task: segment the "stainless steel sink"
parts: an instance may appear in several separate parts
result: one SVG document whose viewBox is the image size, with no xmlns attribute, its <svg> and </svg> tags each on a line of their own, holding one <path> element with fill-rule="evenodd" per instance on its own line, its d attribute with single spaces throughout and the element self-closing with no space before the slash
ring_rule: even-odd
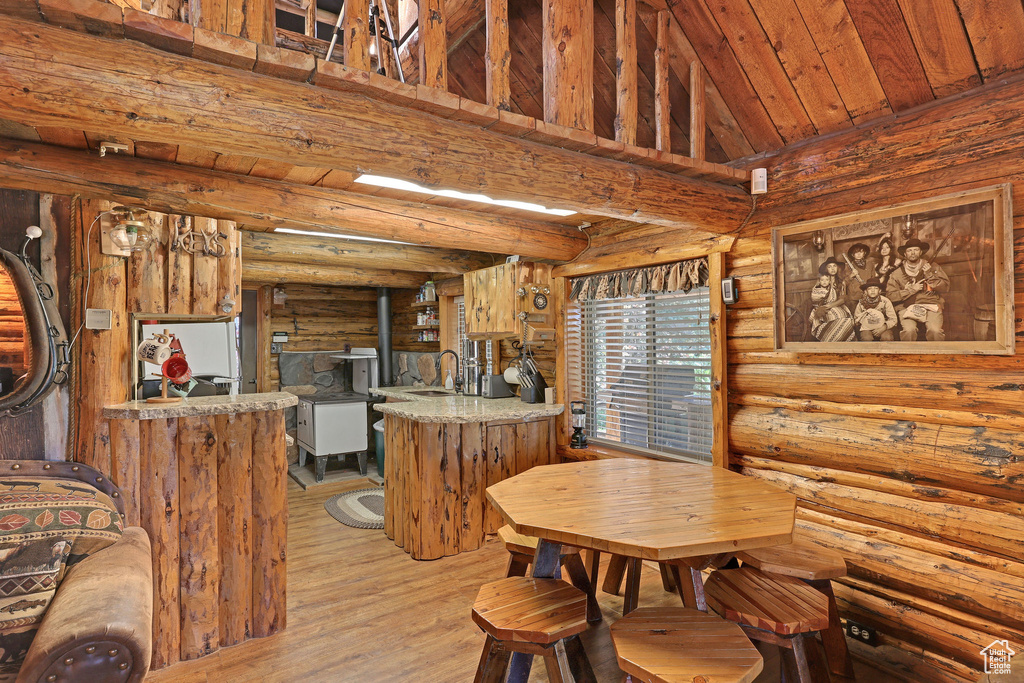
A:
<svg viewBox="0 0 1024 683">
<path fill-rule="evenodd" d="M 454 394 L 445 391 L 433 390 L 420 390 L 418 391 L 409 391 L 404 393 L 412 395 L 422 396 L 427 397 L 440 397 L 453 396 Z"/>
</svg>

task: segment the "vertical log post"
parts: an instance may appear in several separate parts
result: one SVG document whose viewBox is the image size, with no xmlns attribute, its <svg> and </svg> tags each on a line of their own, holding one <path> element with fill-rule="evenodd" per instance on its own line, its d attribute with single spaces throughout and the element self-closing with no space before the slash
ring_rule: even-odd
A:
<svg viewBox="0 0 1024 683">
<path fill-rule="evenodd" d="M 221 573 L 219 601 L 220 646 L 230 646 L 241 642 L 249 637 L 252 600 L 252 542 L 252 454 L 253 450 L 251 413 L 217 415 L 215 419 L 219 440 L 217 452 L 218 528 Z"/>
<path fill-rule="evenodd" d="M 192 25 L 212 31 L 229 34 L 267 45 L 275 45 L 275 0 L 191 0 L 189 4 Z M 310 0 L 314 5 L 316 0 Z"/>
<path fill-rule="evenodd" d="M 636 21 L 636 0 L 616 0 L 615 9 L 616 35 L 616 115 L 614 126 L 616 141 L 632 145 L 636 145 L 637 117 L 637 72 Z"/>
<path fill-rule="evenodd" d="M 206 254 L 200 250 L 193 254 L 192 259 L 193 272 L 191 313 L 203 315 L 214 315 L 218 313 L 217 303 L 219 259 L 215 256 Z M 205 233 L 217 234 L 220 230 L 218 219 L 200 217 L 193 217 L 194 229 L 198 236 Z"/>
<path fill-rule="evenodd" d="M 344 10 L 342 49 L 345 66 L 365 71 L 371 71 L 371 62 L 369 50 L 369 0 L 346 0 Z"/>
<path fill-rule="evenodd" d="M 701 62 L 695 61 L 690 63 L 690 156 L 695 159 L 704 160 L 706 155 L 705 128 L 706 122 L 705 75 Z"/>
<path fill-rule="evenodd" d="M 192 314 L 192 255 L 176 242 L 193 229 L 192 216 L 169 215 L 167 220 L 169 249 L 167 257 L 167 283 L 166 314 Z"/>
<path fill-rule="evenodd" d="M 141 471 L 139 459 L 140 439 L 139 421 L 132 419 L 109 420 L 111 451 L 111 480 L 121 489 L 126 512 L 125 521 L 127 525 L 136 526 L 140 525 L 140 511 L 139 504 Z"/>
<path fill-rule="evenodd" d="M 386 76 L 394 80 L 399 80 L 396 62 L 392 48 L 388 43 L 384 42 L 382 37 L 382 45 L 384 54 L 381 57 L 381 62 L 384 67 Z M 398 23 L 398 0 L 384 0 L 388 8 L 392 24 L 392 28 L 395 34 L 393 37 L 400 40 L 400 29 Z"/>
<path fill-rule="evenodd" d="M 305 23 L 305 29 L 304 34 L 309 37 L 316 37 L 316 21 L 317 5 L 316 0 L 307 0 Z"/>
<path fill-rule="evenodd" d="M 177 449 L 179 464 L 179 495 L 190 502 L 180 510 L 180 578 L 181 660 L 197 659 L 220 648 L 219 623 L 219 584 L 220 570 L 218 532 L 217 462 L 216 419 L 208 416 L 178 418 Z"/>
<path fill-rule="evenodd" d="M 543 0 L 543 31 L 544 117 L 546 122 L 589 131 L 594 130 L 593 64 L 594 42 L 593 17 L 593 3 L 589 0 Z"/>
<path fill-rule="evenodd" d="M 273 301 L 273 294 L 274 286 L 265 285 L 260 288 L 257 328 L 258 349 L 257 360 L 257 392 L 270 392 L 272 382 L 271 375 L 272 369 L 271 344 L 272 335 L 271 328 L 271 320 Z"/>
<path fill-rule="evenodd" d="M 180 620 L 180 551 L 178 466 L 177 449 L 177 418 L 140 420 L 140 450 L 138 455 L 143 492 L 140 497 L 140 523 L 150 537 L 153 553 L 154 604 L 153 617 L 153 648 L 152 665 L 155 670 L 179 662 L 181 625 Z"/>
<path fill-rule="evenodd" d="M 656 149 L 660 151 L 671 152 L 671 117 L 669 85 L 669 47 L 670 13 L 665 10 L 657 12 L 656 48 L 655 55 L 655 110 L 656 132 Z"/>
<path fill-rule="evenodd" d="M 263 637 L 273 634 L 286 627 L 286 550 L 288 514 L 287 505 L 287 466 L 284 413 L 280 410 L 252 413 L 252 595 L 251 636 Z"/>
<path fill-rule="evenodd" d="M 420 0 L 418 5 L 419 9 L 418 29 L 419 33 L 419 61 L 421 85 L 447 90 L 447 51 L 446 20 L 443 0 Z"/>
<path fill-rule="evenodd" d="M 510 64 L 508 13 L 507 0 L 486 0 L 486 51 L 485 55 L 486 73 L 486 88 L 487 104 L 506 111 L 511 111 L 511 100 L 509 80 Z"/>
<path fill-rule="evenodd" d="M 76 459 L 105 473 L 111 472 L 108 420 L 102 418 L 103 406 L 124 402 L 129 383 L 129 352 L 130 340 L 129 317 L 126 310 L 126 266 L 122 258 L 105 256 L 100 253 L 100 232 L 104 221 L 112 221 L 109 215 L 97 220 L 90 231 L 90 226 L 100 213 L 113 207 L 109 202 L 82 200 L 79 229 L 80 261 L 75 267 L 80 276 L 77 283 L 83 290 L 82 308 L 110 309 L 112 313 L 112 324 L 110 330 L 83 330 L 79 342 L 79 380 L 77 384 L 77 442 L 75 446 Z M 88 301 L 83 298 L 86 281 L 90 281 Z"/>
<path fill-rule="evenodd" d="M 728 447 L 727 353 L 726 348 L 726 309 L 722 299 L 721 280 L 724 275 L 724 254 L 719 251 L 708 256 L 710 290 L 709 295 L 711 358 L 711 392 L 713 424 L 712 458 L 713 466 L 729 468 Z"/>
</svg>

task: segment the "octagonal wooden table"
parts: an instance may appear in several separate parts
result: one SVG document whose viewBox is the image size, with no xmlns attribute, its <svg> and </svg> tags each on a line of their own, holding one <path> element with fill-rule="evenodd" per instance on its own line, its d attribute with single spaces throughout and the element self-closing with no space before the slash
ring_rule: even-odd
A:
<svg viewBox="0 0 1024 683">
<path fill-rule="evenodd" d="M 711 558 L 750 549 L 789 543 L 792 535 L 796 501 L 795 496 L 759 480 L 710 466 L 642 459 L 613 459 L 536 467 L 486 489 L 488 498 L 515 531 L 540 538 L 550 544 L 562 543 L 631 558 L 623 613 L 627 613 L 637 606 L 640 560 L 650 560 L 664 563 L 687 558 Z M 551 576 L 540 563 L 535 564 L 534 576 Z M 692 569 L 695 593 L 702 593 L 696 568 Z M 691 606 L 706 609 L 700 594 Z"/>
<path fill-rule="evenodd" d="M 488 487 L 486 496 L 516 532 L 541 538 L 534 558 L 534 577 L 553 578 L 557 567 L 561 543 L 631 557 L 623 614 L 637 607 L 641 560 L 663 562 L 718 555 L 791 542 L 795 517 L 796 497 L 770 484 L 716 467 L 645 459 L 610 459 L 539 466 Z"/>
</svg>

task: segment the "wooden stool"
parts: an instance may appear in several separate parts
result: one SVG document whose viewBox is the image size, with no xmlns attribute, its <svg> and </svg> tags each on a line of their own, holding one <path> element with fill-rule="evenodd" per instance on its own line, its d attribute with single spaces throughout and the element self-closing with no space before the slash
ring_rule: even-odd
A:
<svg viewBox="0 0 1024 683">
<path fill-rule="evenodd" d="M 717 570 L 705 581 L 705 594 L 708 605 L 725 618 L 738 623 L 751 639 L 774 644 L 788 649 L 783 663 L 795 670 L 795 678 L 802 683 L 812 682 L 806 641 L 816 633 L 825 630 L 829 624 L 828 600 L 821 592 L 799 580 L 788 576 L 767 574 L 747 565 L 738 569 Z M 828 672 L 821 672 L 817 679 L 828 681 Z"/>
<path fill-rule="evenodd" d="M 587 594 L 587 620 L 592 622 L 601 621 L 602 615 L 596 596 L 596 568 L 593 569 L 593 582 L 588 574 L 580 555 L 580 549 L 572 546 L 560 545 L 560 565 L 565 568 L 573 585 Z M 510 554 L 506 576 L 526 576 L 528 569 L 534 558 L 539 540 L 535 537 L 520 534 L 513 530 L 511 526 L 505 525 L 498 530 L 498 535 Z"/>
<path fill-rule="evenodd" d="M 828 598 L 829 626 L 820 633 L 830 671 L 853 679 L 854 671 L 830 579 L 839 578 L 847 574 L 847 568 L 842 554 L 803 539 L 788 544 L 741 552 L 736 554 L 737 559 L 764 572 L 801 579 L 824 594 Z"/>
<path fill-rule="evenodd" d="M 484 585 L 481 589 L 472 610 L 472 618 L 488 635 L 475 678 L 476 682 L 498 683 L 504 680 L 511 653 L 524 653 L 523 666 L 517 673 L 522 681 L 527 680 L 533 655 L 544 655 L 549 679 L 553 682 L 570 681 L 595 681 L 593 672 L 577 635 L 586 629 L 586 593 L 559 579 L 538 579 L 523 577 L 509 577 Z"/>
<path fill-rule="evenodd" d="M 610 631 L 620 668 L 634 680 L 650 683 L 690 683 L 694 681 L 714 681 L 718 683 L 749 683 L 763 668 L 762 657 L 739 626 L 714 615 L 688 608 L 662 607 L 637 609 L 611 626 Z"/>
</svg>

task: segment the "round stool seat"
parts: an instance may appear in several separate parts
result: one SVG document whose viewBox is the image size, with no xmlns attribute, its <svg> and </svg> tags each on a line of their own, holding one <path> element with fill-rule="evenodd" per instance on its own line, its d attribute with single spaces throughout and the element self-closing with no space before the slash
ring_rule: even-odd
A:
<svg viewBox="0 0 1024 683">
<path fill-rule="evenodd" d="M 737 625 L 717 616 L 691 609 L 674 607 L 636 609 L 611 626 L 610 630 L 620 668 L 635 679 L 647 683 L 690 683 L 694 681 L 713 681 L 717 683 L 749 683 L 762 671 L 763 658 Z"/>
<path fill-rule="evenodd" d="M 483 585 L 472 609 L 472 618 L 487 634 L 500 641 L 525 642 L 546 645 L 579 633 L 587 629 L 586 609 L 587 605 L 587 594 L 564 581 L 553 579 L 539 579 L 523 577 L 510 577 Z"/>
<path fill-rule="evenodd" d="M 805 540 L 796 540 L 789 544 L 749 550 L 736 553 L 736 557 L 746 565 L 750 565 L 764 572 L 789 576 L 809 581 L 833 579 L 845 576 L 847 572 L 845 560 L 840 553 Z"/>
<path fill-rule="evenodd" d="M 781 635 L 791 635 L 825 630 L 829 624 L 829 607 L 828 598 L 818 590 L 798 579 L 782 575 L 767 574 L 751 566 L 745 566 L 738 569 L 720 570 L 713 572 L 705 582 L 705 594 L 708 606 L 729 620 Z"/>
<path fill-rule="evenodd" d="M 536 537 L 520 534 L 513 530 L 512 526 L 506 525 L 498 530 L 497 534 L 509 552 L 513 552 L 531 556 L 535 555 L 540 540 Z M 560 548 L 560 556 L 563 557 L 581 552 L 579 548 L 562 544 Z"/>
</svg>

